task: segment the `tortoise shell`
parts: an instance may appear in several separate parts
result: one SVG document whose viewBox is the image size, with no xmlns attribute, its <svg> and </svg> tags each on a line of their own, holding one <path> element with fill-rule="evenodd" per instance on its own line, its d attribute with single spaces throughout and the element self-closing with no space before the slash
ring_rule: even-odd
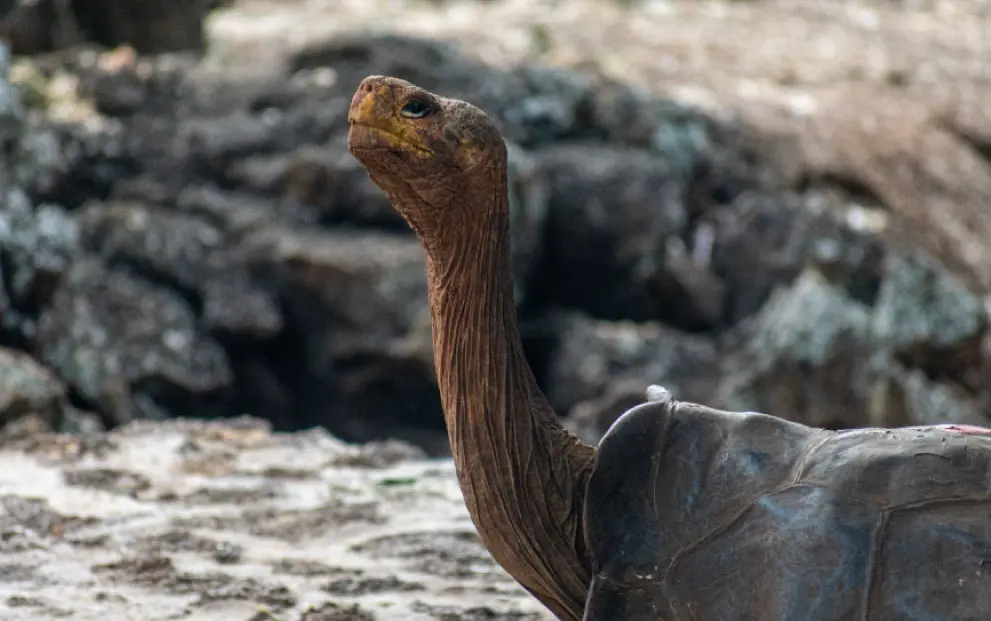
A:
<svg viewBox="0 0 991 621">
<path fill-rule="evenodd" d="M 991 620 L 991 430 L 975 427 L 938 426 L 837 431 L 816 429 L 763 414 L 728 412 L 676 401 L 655 392 L 651 401 L 631 409 L 618 420 L 601 441 L 586 498 L 586 536 L 593 555 L 594 575 L 586 606 L 585 621 L 672 620 L 730 621 L 949 620 Z"/>
</svg>

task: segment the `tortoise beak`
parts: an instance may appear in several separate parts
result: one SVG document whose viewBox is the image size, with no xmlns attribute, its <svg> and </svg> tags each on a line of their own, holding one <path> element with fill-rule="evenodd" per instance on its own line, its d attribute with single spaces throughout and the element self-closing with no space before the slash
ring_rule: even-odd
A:
<svg viewBox="0 0 991 621">
<path fill-rule="evenodd" d="M 348 120 L 350 125 L 358 124 L 375 126 L 379 123 L 391 118 L 394 105 L 394 97 L 392 89 L 383 76 L 368 76 L 361 82 L 353 95 L 349 109 Z"/>
<path fill-rule="evenodd" d="M 391 89 L 383 80 L 381 76 L 369 76 L 362 81 L 352 98 L 348 114 L 349 131 L 348 136 L 348 147 L 352 152 L 369 149 L 375 149 L 390 146 L 386 137 L 394 131 L 389 120 L 392 118 L 390 106 L 393 98 Z"/>
</svg>

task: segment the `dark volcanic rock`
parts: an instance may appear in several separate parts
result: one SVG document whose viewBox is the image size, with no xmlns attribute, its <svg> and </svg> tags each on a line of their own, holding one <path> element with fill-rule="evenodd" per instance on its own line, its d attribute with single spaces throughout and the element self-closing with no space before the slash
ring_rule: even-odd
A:
<svg viewBox="0 0 991 621">
<path fill-rule="evenodd" d="M 724 407 L 770 412 L 809 424 L 837 428 L 850 428 L 870 425 L 891 426 L 945 422 L 986 423 L 987 397 L 970 384 L 985 375 L 979 353 L 988 321 L 981 300 L 929 257 L 890 255 L 884 266 L 883 280 L 876 304 L 872 307 L 850 298 L 842 287 L 828 281 L 818 271 L 807 270 L 790 288 L 779 290 L 744 329 L 744 342 L 727 363 L 727 375 L 715 400 Z"/>
<path fill-rule="evenodd" d="M 53 429 L 59 426 L 66 404 L 66 388 L 56 376 L 25 353 L 0 347 L 0 426 L 27 415 L 37 415 Z"/>
<path fill-rule="evenodd" d="M 275 233 L 271 242 L 276 263 L 293 318 L 319 349 L 333 357 L 343 357 L 359 352 L 379 349 L 408 332 L 414 325 L 427 321 L 426 274 L 422 250 L 415 238 L 372 232 L 342 230 L 305 234 L 285 231 Z M 328 342 L 317 345 L 318 335 L 326 329 L 332 329 L 342 334 Z"/>
<path fill-rule="evenodd" d="M 507 174 L 508 180 L 511 244 L 515 293 L 518 306 L 527 303 L 527 291 L 535 275 L 535 271 L 544 257 L 543 250 L 544 237 L 549 209 L 549 185 L 546 177 L 534 158 L 516 144 L 508 143 L 509 162 Z"/>
<path fill-rule="evenodd" d="M 690 226 L 684 201 L 686 186 L 666 159 L 641 151 L 596 145 L 554 147 L 537 152 L 538 161 L 551 187 L 544 262 L 539 294 L 545 303 L 576 307 L 603 319 L 664 320 L 680 326 L 698 329 L 720 319 L 722 305 L 721 288 L 713 275 L 703 268 L 683 280 L 671 266 L 689 252 L 681 238 Z M 695 291 L 684 286 L 689 280 L 703 286 Z"/>
<path fill-rule="evenodd" d="M 808 265 L 816 265 L 832 281 L 841 283 L 848 295 L 866 304 L 871 304 L 878 291 L 885 252 L 882 240 L 875 232 L 854 229 L 842 220 L 845 212 L 859 213 L 862 208 L 852 207 L 834 193 L 744 192 L 729 205 L 713 212 L 706 222 L 711 228 L 711 259 L 713 271 L 721 277 L 727 288 L 727 321 L 733 324 L 759 310 L 775 288 L 792 281 Z"/>
<path fill-rule="evenodd" d="M 75 20 L 67 11 L 60 11 L 60 3 L 56 0 L 4 0 L 0 5 L 0 36 L 17 54 L 32 54 L 52 49 L 75 41 L 78 36 Z"/>
<path fill-rule="evenodd" d="M 77 251 L 76 228 L 63 209 L 56 205 L 48 204 L 35 205 L 22 187 L 36 178 L 39 166 L 46 161 L 37 151 L 35 141 L 38 134 L 26 125 L 26 112 L 15 90 L 6 82 L 7 60 L 6 50 L 0 45 L 0 152 L 3 156 L 0 160 L 0 337 L 4 342 L 25 345 L 34 337 L 36 313 L 48 303 L 60 275 Z"/>
<path fill-rule="evenodd" d="M 76 254 L 78 245 L 75 225 L 64 211 L 55 205 L 43 205 L 32 208 L 23 193 L 15 189 L 0 207 L 0 262 L 6 268 L 2 270 L 3 285 L 0 289 L 0 320 L 3 328 L 16 341 L 28 341 L 33 338 L 36 330 L 36 317 L 39 310 L 47 305 L 62 273 Z"/>
<path fill-rule="evenodd" d="M 893 254 L 887 262 L 884 281 L 879 292 L 873 324 L 874 338 L 904 364 L 923 370 L 928 376 L 941 379 L 957 378 L 964 385 L 973 390 L 980 390 L 986 387 L 988 375 L 981 371 L 982 339 L 987 330 L 989 321 L 982 299 L 967 288 L 961 280 L 923 253 L 916 252 L 909 254 Z"/>
<path fill-rule="evenodd" d="M 638 390 L 641 398 L 648 383 L 662 384 L 670 390 L 676 399 L 701 400 L 708 398 L 718 379 L 718 351 L 712 340 L 706 337 L 684 333 L 656 322 L 642 323 L 595 320 L 579 314 L 569 313 L 558 318 L 560 343 L 547 377 L 548 395 L 555 407 L 565 413 L 569 412 L 578 404 L 604 395 L 612 384 L 634 379 L 643 382 Z"/>
<path fill-rule="evenodd" d="M 647 384 L 661 384 L 672 391 L 674 398 L 708 403 L 717 385 L 720 372 L 719 352 L 712 339 L 682 332 L 655 322 L 643 323 L 594 320 L 579 314 L 567 314 L 557 317 L 559 343 L 546 377 L 549 399 L 560 414 L 569 416 L 580 435 L 590 442 L 597 442 L 609 427 L 626 409 L 643 402 Z"/>
<path fill-rule="evenodd" d="M 157 418 L 194 413 L 200 416 L 211 414 L 211 401 L 220 397 L 233 380 L 225 351 L 198 328 L 195 315 L 183 299 L 173 292 L 143 280 L 120 268 L 108 268 L 96 259 L 81 259 L 72 265 L 39 321 L 37 346 L 40 358 L 54 369 L 85 401 L 94 405 L 113 423 L 122 423 L 134 418 Z"/>
<path fill-rule="evenodd" d="M 46 304 L 59 276 L 64 270 L 77 250 L 77 230 L 71 219 L 62 208 L 54 205 L 41 205 L 33 209 L 25 202 L 12 200 L 0 216 L 0 252 L 10 269 L 7 275 L 10 296 L 16 305 L 36 308 Z"/>
<path fill-rule="evenodd" d="M 777 291 L 747 327 L 746 341 L 728 363 L 726 377 L 721 387 L 720 402 L 733 409 L 773 412 L 807 424 L 837 428 L 859 427 L 869 424 L 869 414 L 866 405 L 871 389 L 871 376 L 868 372 L 874 359 L 870 341 L 870 309 L 846 297 L 841 289 L 833 286 L 815 271 L 808 271 L 789 288 Z"/>
<path fill-rule="evenodd" d="M 446 440 L 433 368 L 423 251 L 413 237 L 343 230 L 305 235 L 288 232 L 277 233 L 271 237 L 277 280 L 282 283 L 282 293 L 291 330 L 298 335 L 302 368 L 294 376 L 298 415 L 304 424 L 322 423 L 347 440 L 381 439 L 392 436 L 414 440 L 432 452 L 446 451 Z"/>
<path fill-rule="evenodd" d="M 176 198 L 176 207 L 181 211 L 185 211 L 203 218 L 236 238 L 244 238 L 259 230 L 263 230 L 274 226 L 304 226 L 312 224 L 313 219 L 306 210 L 295 205 L 276 202 L 269 198 L 246 191 L 225 191 L 212 184 L 200 184 L 185 188 Z"/>
<path fill-rule="evenodd" d="M 202 218 L 172 210 L 149 207 L 137 203 L 118 202 L 91 205 L 79 212 L 77 219 L 83 244 L 87 250 L 98 254 L 111 263 L 123 263 L 192 297 L 200 312 L 204 328 L 229 336 L 261 340 L 273 337 L 282 330 L 282 317 L 276 300 L 264 289 L 254 282 L 242 255 L 238 254 L 226 232 Z"/>
<path fill-rule="evenodd" d="M 10 40 L 15 54 L 32 54 L 64 47 L 84 41 L 94 41 L 109 48 L 127 44 L 144 53 L 180 50 L 202 50 L 204 43 L 203 21 L 210 5 L 206 0 L 22 0 L 7 10 L 0 10 L 0 37 Z"/>
<path fill-rule="evenodd" d="M 108 47 L 114 47 L 125 44 L 131 45 L 141 53 L 148 53 L 181 50 L 202 50 L 204 43 L 203 22 L 209 6 L 208 0 L 73 0 L 73 9 L 86 38 Z"/>
<path fill-rule="evenodd" d="M 228 167 L 238 160 L 250 155 L 271 153 L 277 150 L 283 130 L 279 118 L 237 111 L 226 116 L 193 118 L 180 122 L 179 133 L 182 154 L 206 176 L 223 179 Z"/>
<path fill-rule="evenodd" d="M 279 170 L 278 185 L 284 196 L 314 209 L 324 222 L 374 226 L 395 230 L 405 230 L 406 226 L 401 217 L 392 207 L 387 197 L 371 180 L 360 164 L 347 150 L 343 137 L 327 147 L 307 145 L 295 150 Z"/>
<path fill-rule="evenodd" d="M 125 134 L 120 123 L 97 118 L 93 123 L 53 123 L 35 126 L 22 138 L 25 166 L 31 172 L 23 178 L 22 188 L 33 204 L 50 203 L 69 209 L 77 207 L 91 200 L 108 196 L 117 183 L 128 179 L 141 169 L 134 155 L 134 143 L 140 142 Z"/>
<path fill-rule="evenodd" d="M 473 93 L 475 100 L 486 109 L 491 111 L 501 120 L 505 135 L 525 147 L 530 148 L 566 139 L 573 140 L 594 137 L 599 133 L 588 117 L 588 110 L 598 82 L 592 76 L 555 68 L 543 67 L 520 67 L 496 76 L 480 85 L 478 93 Z"/>
</svg>

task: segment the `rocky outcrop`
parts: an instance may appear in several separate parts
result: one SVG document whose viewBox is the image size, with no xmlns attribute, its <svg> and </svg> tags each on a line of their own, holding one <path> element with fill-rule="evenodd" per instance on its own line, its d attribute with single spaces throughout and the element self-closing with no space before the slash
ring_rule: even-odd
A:
<svg viewBox="0 0 991 621">
<path fill-rule="evenodd" d="M 596 442 L 601 435 L 626 409 L 643 402 L 647 379 L 654 378 L 660 381 L 680 399 L 710 402 L 720 378 L 720 361 L 718 349 L 711 338 L 690 334 L 657 322 L 607 321 L 572 312 L 555 318 L 558 347 L 545 379 L 549 398 L 570 421 L 574 429 L 591 442 Z"/>
<path fill-rule="evenodd" d="M 199 328 L 195 313 L 177 293 L 136 276 L 123 269 L 109 267 L 96 260 L 78 260 L 64 274 L 50 304 L 40 315 L 35 345 L 40 359 L 49 365 L 76 390 L 81 399 L 103 413 L 111 424 L 119 424 L 135 418 L 162 419 L 183 411 L 211 415 L 211 404 L 231 382 L 231 372 L 226 352 Z"/>
<path fill-rule="evenodd" d="M 2 339 L 27 393 L 0 412 L 0 421 L 37 413 L 45 425 L 75 429 L 147 418 L 256 414 L 285 429 L 322 425 L 346 441 L 405 438 L 438 455 L 447 449 L 433 369 L 422 252 L 405 225 L 345 149 L 346 108 L 356 82 L 369 73 L 396 74 L 452 96 L 467 97 L 491 111 L 510 139 L 510 176 L 515 280 L 528 356 L 552 402 L 575 430 L 593 442 L 624 409 L 641 401 L 647 383 L 665 384 L 678 397 L 721 407 L 757 409 L 828 427 L 989 420 L 988 290 L 937 249 L 890 234 L 913 224 L 844 183 L 806 177 L 781 167 L 780 136 L 769 142 L 755 130 L 585 73 L 536 67 L 488 68 L 449 45 L 400 36 L 351 35 L 303 48 L 265 67 L 218 68 L 186 56 L 76 50 L 18 61 L 18 93 L 0 81 L 0 118 L 10 156 L 0 166 L 5 189 L 0 217 Z"/>
<path fill-rule="evenodd" d="M 803 217 L 812 219 L 790 228 L 788 234 L 767 245 L 774 251 L 760 254 L 757 265 L 744 263 L 748 253 L 739 255 L 735 267 L 742 276 L 749 264 L 756 285 L 766 281 L 760 265 L 773 266 L 785 281 L 766 291 L 756 311 L 722 334 L 713 350 L 712 340 L 671 330 L 661 338 L 650 338 L 656 327 L 627 337 L 627 359 L 607 365 L 598 361 L 612 348 L 568 334 L 563 357 L 555 360 L 555 369 L 568 369 L 566 361 L 573 360 L 574 370 L 585 369 L 587 376 L 566 386 L 594 387 L 599 376 L 617 380 L 609 388 L 622 398 L 610 396 L 574 408 L 576 428 L 589 438 L 599 438 L 620 412 L 643 399 L 643 381 L 652 377 L 669 387 L 676 397 L 734 410 L 753 410 L 782 414 L 806 424 L 838 429 L 868 426 L 897 426 L 951 422 L 987 425 L 991 402 L 985 385 L 991 369 L 988 365 L 988 315 L 981 297 L 922 249 L 902 250 L 886 248 L 879 237 L 863 229 L 857 220 L 838 221 L 832 214 L 808 209 Z M 780 235 L 779 229 L 762 227 L 747 215 L 757 235 Z M 643 348 L 653 349 L 645 363 L 632 362 Z M 564 378 L 552 375 L 552 386 Z M 747 199 L 745 213 L 755 204 Z M 746 304 L 756 292 L 747 291 Z"/>
</svg>

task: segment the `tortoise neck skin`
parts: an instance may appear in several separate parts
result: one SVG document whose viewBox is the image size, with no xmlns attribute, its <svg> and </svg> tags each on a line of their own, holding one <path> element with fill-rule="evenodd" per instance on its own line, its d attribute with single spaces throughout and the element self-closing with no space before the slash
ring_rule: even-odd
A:
<svg viewBox="0 0 991 621">
<path fill-rule="evenodd" d="M 437 97 L 401 80 L 374 76 L 365 79 L 355 95 L 350 112 L 349 147 L 418 235 L 426 251 L 435 366 L 454 462 L 467 509 L 486 548 L 503 568 L 561 619 L 580 621 L 592 572 L 583 534 L 583 501 L 595 451 L 566 431 L 545 399 L 524 356 L 517 325 L 511 275 L 506 146 L 485 113 L 463 102 Z M 427 118 L 409 118 L 400 113 L 412 98 L 434 106 L 434 112 Z"/>
<path fill-rule="evenodd" d="M 505 192 L 499 191 L 471 197 L 476 208 L 484 205 L 488 218 L 480 218 L 462 243 L 441 244 L 427 257 L 436 370 L 449 437 L 466 505 L 487 548 L 506 570 L 548 605 L 559 617 L 580 619 L 591 577 L 582 528 L 584 493 L 591 465 L 592 449 L 571 436 L 561 425 L 536 382 L 524 355 L 517 326 L 510 265 Z M 505 187 L 505 165 L 491 169 L 491 183 L 477 187 Z"/>
</svg>

